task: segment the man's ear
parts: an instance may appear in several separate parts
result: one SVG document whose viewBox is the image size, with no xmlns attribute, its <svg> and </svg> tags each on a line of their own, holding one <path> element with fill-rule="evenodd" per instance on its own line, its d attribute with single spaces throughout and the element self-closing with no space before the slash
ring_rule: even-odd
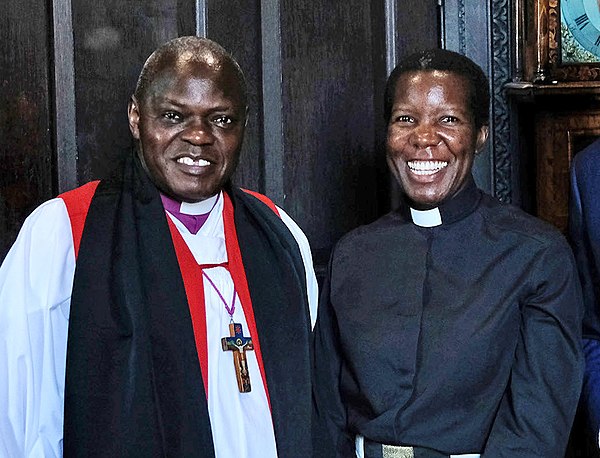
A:
<svg viewBox="0 0 600 458">
<path fill-rule="evenodd" d="M 140 116 L 139 111 L 139 105 L 135 97 L 131 95 L 128 105 L 128 121 L 130 130 L 133 137 L 138 141 L 140 137 L 139 128 L 139 120 Z"/>
</svg>

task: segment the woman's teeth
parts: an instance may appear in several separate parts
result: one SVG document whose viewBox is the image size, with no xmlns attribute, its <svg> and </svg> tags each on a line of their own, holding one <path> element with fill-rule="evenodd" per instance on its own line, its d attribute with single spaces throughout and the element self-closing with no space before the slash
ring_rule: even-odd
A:
<svg viewBox="0 0 600 458">
<path fill-rule="evenodd" d="M 410 170 L 414 173 L 418 175 L 431 175 L 437 173 L 448 165 L 448 162 L 444 161 L 408 161 L 408 166 Z"/>
</svg>

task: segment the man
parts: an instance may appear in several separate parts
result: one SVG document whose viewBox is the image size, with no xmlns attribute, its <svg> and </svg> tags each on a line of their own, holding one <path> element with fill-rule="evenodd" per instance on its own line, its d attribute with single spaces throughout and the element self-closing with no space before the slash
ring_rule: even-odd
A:
<svg viewBox="0 0 600 458">
<path fill-rule="evenodd" d="M 600 155 L 600 139 L 596 141 L 574 156 L 571 168 L 571 189 L 569 219 L 569 234 L 575 255 L 582 285 L 585 310 L 583 325 L 583 345 L 586 364 L 581 402 L 587 417 L 588 428 L 594 438 L 596 444 L 600 444 L 600 308 L 598 288 L 600 284 L 599 270 L 600 266 L 600 206 L 597 199 L 600 194 L 600 169 L 598 162 Z"/>
<path fill-rule="evenodd" d="M 333 253 L 319 311 L 315 336 L 317 410 L 328 424 L 334 448 L 331 457 L 479 457 L 544 458 L 563 457 L 581 386 L 582 359 L 580 345 L 581 305 L 580 288 L 569 246 L 557 230 L 509 205 L 503 205 L 477 188 L 471 175 L 474 157 L 487 141 L 489 109 L 488 81 L 480 68 L 466 57 L 449 51 L 433 50 L 411 55 L 392 72 L 386 86 L 387 161 L 405 196 L 400 208 L 369 225 L 357 229 L 340 240 Z"/>
<path fill-rule="evenodd" d="M 311 457 L 311 409 L 310 338 L 317 288 L 306 237 L 289 217 L 265 198 L 234 187 L 229 183 L 238 161 L 247 115 L 245 79 L 236 61 L 214 41 L 195 37 L 182 37 L 157 48 L 144 65 L 128 108 L 129 127 L 138 147 L 110 180 L 90 183 L 43 204 L 29 217 L 0 270 L 0 326 L 2 330 L 0 367 L 0 455 L 7 456 L 198 457 Z"/>
</svg>

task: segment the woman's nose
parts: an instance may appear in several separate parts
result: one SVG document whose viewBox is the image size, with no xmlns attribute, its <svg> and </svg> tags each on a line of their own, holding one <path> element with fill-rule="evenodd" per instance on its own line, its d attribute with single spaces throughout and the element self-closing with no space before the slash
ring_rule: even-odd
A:
<svg viewBox="0 0 600 458">
<path fill-rule="evenodd" d="M 414 146 L 421 148 L 425 148 L 429 146 L 436 146 L 439 142 L 439 136 L 435 129 L 432 125 L 426 123 L 422 123 L 415 127 L 412 133 L 411 137 L 411 141 Z"/>
</svg>

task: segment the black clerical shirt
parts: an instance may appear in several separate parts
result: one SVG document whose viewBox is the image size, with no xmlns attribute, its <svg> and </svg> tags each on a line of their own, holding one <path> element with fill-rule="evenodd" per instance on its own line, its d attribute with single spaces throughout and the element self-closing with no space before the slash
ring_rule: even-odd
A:
<svg viewBox="0 0 600 458">
<path fill-rule="evenodd" d="M 581 386 L 582 360 L 580 347 L 582 308 L 580 288 L 570 249 L 557 230 L 510 205 L 504 205 L 477 189 L 472 179 L 459 194 L 439 207 L 442 225 L 426 228 L 414 224 L 407 206 L 345 236 L 335 248 L 321 302 L 316 331 L 316 386 L 318 410 L 329 424 L 338 457 L 353 456 L 355 435 L 386 444 L 425 447 L 449 454 L 480 453 L 485 457 L 563 457 Z"/>
</svg>

